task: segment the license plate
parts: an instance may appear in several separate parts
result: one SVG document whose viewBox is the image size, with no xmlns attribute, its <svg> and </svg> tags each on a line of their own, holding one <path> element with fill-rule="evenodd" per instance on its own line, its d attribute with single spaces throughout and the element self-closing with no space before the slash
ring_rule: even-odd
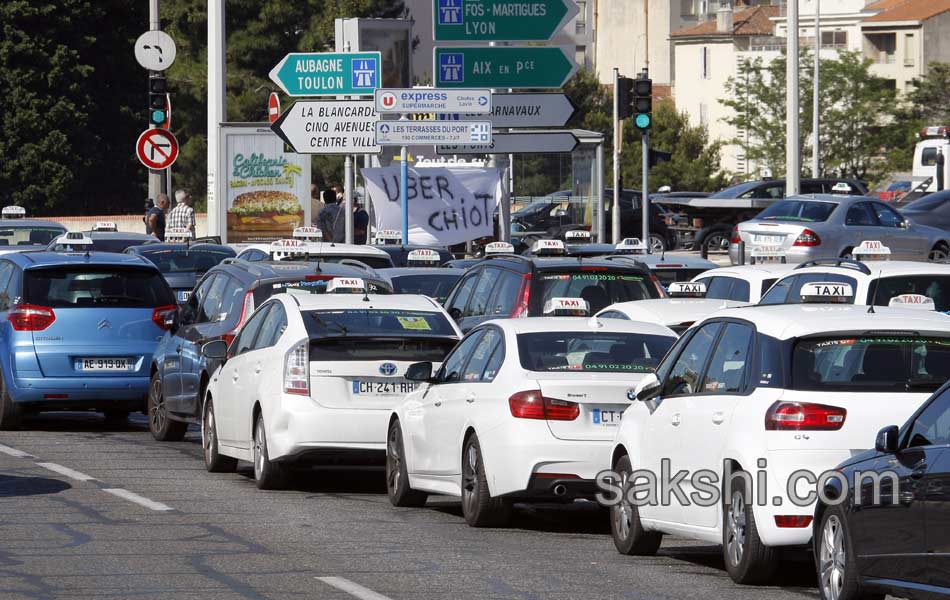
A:
<svg viewBox="0 0 950 600">
<path fill-rule="evenodd" d="M 394 380 L 352 380 L 353 395 L 392 396 L 403 396 L 410 393 L 416 389 L 417 384 L 414 382 Z"/>
<path fill-rule="evenodd" d="M 763 235 L 755 234 L 753 237 L 753 243 L 761 245 L 780 245 L 784 242 L 785 236 L 777 235 Z"/>
<path fill-rule="evenodd" d="M 591 412 L 592 425 L 611 427 L 620 425 L 622 419 L 623 409 L 602 409 L 594 408 Z"/>
<path fill-rule="evenodd" d="M 80 361 L 80 369 L 84 371 L 128 371 L 132 369 L 132 364 L 130 360 L 125 358 L 82 358 Z"/>
<path fill-rule="evenodd" d="M 177 292 L 177 298 L 178 302 L 183 303 L 188 301 L 192 293 L 192 290 L 182 290 Z"/>
</svg>

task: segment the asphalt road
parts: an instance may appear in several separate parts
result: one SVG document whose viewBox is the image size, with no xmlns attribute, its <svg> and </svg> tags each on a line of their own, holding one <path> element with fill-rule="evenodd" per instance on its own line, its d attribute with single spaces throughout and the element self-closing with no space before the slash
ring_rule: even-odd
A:
<svg viewBox="0 0 950 600">
<path fill-rule="evenodd" d="M 299 472 L 292 490 L 272 492 L 256 490 L 248 464 L 236 474 L 209 474 L 204 470 L 197 428 L 181 443 L 157 443 L 150 437 L 144 417 L 136 414 L 128 424 L 109 425 L 98 414 L 45 414 L 26 421 L 27 430 L 0 434 L 0 599 L 167 598 L 254 599 L 305 598 L 353 600 L 448 599 L 751 599 L 818 598 L 814 574 L 807 554 L 793 556 L 774 587 L 735 586 L 724 571 L 719 548 L 668 536 L 656 558 L 621 557 L 612 546 L 605 512 L 589 504 L 518 508 L 510 529 L 478 530 L 465 526 L 458 501 L 432 498 L 424 509 L 397 509 L 388 504 L 381 470 L 327 470 Z"/>
</svg>

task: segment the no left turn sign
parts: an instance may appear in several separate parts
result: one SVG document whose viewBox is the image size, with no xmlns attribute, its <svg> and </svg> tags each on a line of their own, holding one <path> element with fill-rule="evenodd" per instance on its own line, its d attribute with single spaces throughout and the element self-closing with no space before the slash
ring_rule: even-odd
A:
<svg viewBox="0 0 950 600">
<path fill-rule="evenodd" d="M 143 165 L 154 170 L 161 170 L 171 166 L 176 161 L 179 151 L 178 141 L 171 132 L 163 129 L 148 129 L 140 135 L 136 144 L 136 153 L 138 158 Z"/>
</svg>

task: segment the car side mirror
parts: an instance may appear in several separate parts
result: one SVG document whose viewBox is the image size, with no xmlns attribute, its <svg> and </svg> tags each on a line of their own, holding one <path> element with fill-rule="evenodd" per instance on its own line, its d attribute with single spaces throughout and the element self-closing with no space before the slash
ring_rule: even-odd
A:
<svg viewBox="0 0 950 600">
<path fill-rule="evenodd" d="M 896 453 L 898 446 L 899 429 L 896 425 L 892 425 L 883 428 L 878 432 L 875 443 L 875 449 L 879 452 L 890 454 Z"/>
<path fill-rule="evenodd" d="M 459 321 L 462 316 L 461 310 L 456 307 L 452 307 L 447 311 L 450 317 L 455 321 Z"/>
<path fill-rule="evenodd" d="M 661 390 L 661 384 L 654 373 L 650 373 L 641 380 L 635 388 L 635 396 L 638 401 L 647 401 L 659 395 Z"/>
<path fill-rule="evenodd" d="M 404 378 L 410 381 L 429 382 L 432 378 L 432 370 L 433 366 L 431 362 L 419 362 L 410 365 L 407 370 Z"/>
<path fill-rule="evenodd" d="M 910 220 L 909 219 L 905 219 L 901 222 L 900 227 L 902 228 L 906 228 L 904 229 L 910 228 L 912 224 Z"/>
<path fill-rule="evenodd" d="M 181 320 L 180 309 L 176 308 L 175 310 L 168 313 L 166 315 L 163 322 L 165 328 L 173 333 L 174 333 L 181 327 Z"/>
<path fill-rule="evenodd" d="M 567 211 L 563 209 L 559 209 L 555 212 L 555 216 L 559 218 L 562 218 L 567 216 Z"/>
<path fill-rule="evenodd" d="M 201 350 L 201 354 L 207 358 L 218 360 L 222 360 L 227 358 L 228 345 L 226 341 L 222 340 L 213 340 L 202 345 Z"/>
</svg>

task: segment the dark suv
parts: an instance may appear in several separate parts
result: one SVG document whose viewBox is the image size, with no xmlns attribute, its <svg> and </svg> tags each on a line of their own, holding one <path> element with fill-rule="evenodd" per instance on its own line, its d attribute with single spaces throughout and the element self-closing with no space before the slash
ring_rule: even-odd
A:
<svg viewBox="0 0 950 600">
<path fill-rule="evenodd" d="M 371 269 L 335 263 L 302 263 L 286 261 L 249 262 L 241 259 L 227 259 L 204 274 L 186 303 L 179 308 L 170 329 L 158 344 L 151 364 L 148 403 L 149 428 L 154 438 L 160 441 L 176 441 L 183 438 L 188 424 L 200 420 L 200 401 L 209 377 L 218 363 L 207 359 L 198 351 L 205 342 L 222 339 L 230 343 L 241 326 L 257 307 L 274 294 L 293 289 L 322 294 L 328 282 L 335 277 L 358 277 L 365 280 L 369 293 L 382 294 L 392 293 L 391 284 Z"/>
<path fill-rule="evenodd" d="M 455 285 L 443 305 L 464 333 L 483 321 L 494 319 L 541 316 L 545 302 L 549 299 L 563 297 L 577 297 L 588 301 L 590 315 L 616 302 L 660 298 L 666 295 L 656 278 L 646 266 L 628 257 L 616 256 L 591 259 L 565 258 L 541 258 L 512 255 L 497 255 L 487 257 L 469 269 Z"/>
</svg>

